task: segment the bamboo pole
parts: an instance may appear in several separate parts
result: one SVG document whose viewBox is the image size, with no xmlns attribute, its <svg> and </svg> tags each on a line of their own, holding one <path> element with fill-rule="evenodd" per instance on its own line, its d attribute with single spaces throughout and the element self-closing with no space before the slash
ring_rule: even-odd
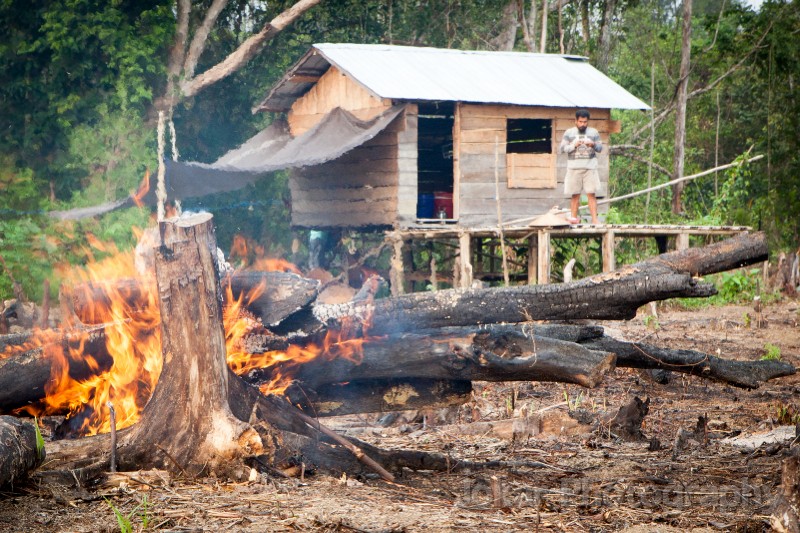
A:
<svg viewBox="0 0 800 533">
<path fill-rule="evenodd" d="M 598 200 L 596 205 L 603 205 L 638 196 L 657 190 L 671 186 L 677 183 L 691 180 L 711 174 L 721 170 L 725 170 L 746 163 L 750 163 L 764 158 L 763 153 L 742 161 L 736 161 L 691 175 L 672 180 L 649 188 L 613 198 Z M 503 223 L 503 226 L 508 226 L 532 220 L 541 215 L 522 218 Z M 578 209 L 587 209 L 588 205 L 582 205 Z"/>
<path fill-rule="evenodd" d="M 498 221 L 498 232 L 500 240 L 502 264 L 504 279 L 504 283 L 507 288 L 510 284 L 510 281 L 505 247 L 502 217 L 499 183 L 499 141 L 496 135 L 495 140 L 495 196 Z"/>
</svg>

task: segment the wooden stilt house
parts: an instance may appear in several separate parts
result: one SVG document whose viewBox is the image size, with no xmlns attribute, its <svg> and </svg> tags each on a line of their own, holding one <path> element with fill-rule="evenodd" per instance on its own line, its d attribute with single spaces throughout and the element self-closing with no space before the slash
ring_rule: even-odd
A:
<svg viewBox="0 0 800 533">
<path fill-rule="evenodd" d="M 557 150 L 563 132 L 574 124 L 575 110 L 582 107 L 591 111 L 590 125 L 598 130 L 607 147 L 610 133 L 619 132 L 619 124 L 611 119 L 611 109 L 648 109 L 645 104 L 579 57 L 532 53 L 468 51 L 381 45 L 317 44 L 284 75 L 255 110 L 285 113 L 291 138 L 309 138 L 304 150 L 310 158 L 314 145 L 347 144 L 346 134 L 327 127 L 333 115 L 370 131 L 351 142 L 343 153 L 314 164 L 295 165 L 291 173 L 292 221 L 296 227 L 321 228 L 385 227 L 398 229 L 420 227 L 433 222 L 468 228 L 497 225 L 498 203 L 504 221 L 544 213 L 554 206 L 568 204 L 562 189 L 567 158 Z M 603 197 L 609 180 L 608 150 L 598 155 Z"/>
</svg>

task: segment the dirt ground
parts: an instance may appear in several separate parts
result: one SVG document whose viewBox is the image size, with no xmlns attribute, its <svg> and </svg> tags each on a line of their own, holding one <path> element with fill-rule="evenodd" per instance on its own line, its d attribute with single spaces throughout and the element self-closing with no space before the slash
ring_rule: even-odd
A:
<svg viewBox="0 0 800 533">
<path fill-rule="evenodd" d="M 766 519 L 780 481 L 780 462 L 795 434 L 794 424 L 800 416 L 800 375 L 780 378 L 752 392 L 672 372 L 668 384 L 657 384 L 649 373 L 620 368 L 595 389 L 544 383 L 476 384 L 474 401 L 456 411 L 427 413 L 423 423 L 405 419 L 384 428 L 375 416 L 331 419 L 328 425 L 385 448 L 419 449 L 447 453 L 456 461 L 506 461 L 501 468 L 479 468 L 455 473 L 405 472 L 392 484 L 370 475 L 352 478 L 319 474 L 289 479 L 261 475 L 250 483 L 229 483 L 215 480 L 156 482 L 142 488 L 127 487 L 90 491 L 44 484 L 29 486 L 0 500 L 0 532 L 122 531 L 113 510 L 130 517 L 131 530 L 188 531 L 351 531 L 362 532 L 419 531 L 616 531 L 639 532 L 723 531 L 753 532 L 769 530 Z M 785 300 L 764 309 L 765 328 L 755 329 L 753 308 L 741 306 L 715 307 L 689 311 L 659 307 L 657 319 L 649 318 L 649 307 L 629 322 L 602 323 L 614 337 L 675 348 L 688 348 L 733 359 L 754 360 L 764 355 L 767 342 L 779 347 L 782 359 L 800 367 L 800 307 L 796 300 Z M 624 442 L 608 434 L 607 428 L 581 424 L 567 414 L 574 408 L 595 419 L 613 412 L 636 396 L 650 401 L 643 428 L 646 438 L 639 442 Z M 747 448 L 734 439 L 782 431 L 784 444 L 756 443 Z M 701 416 L 707 420 L 703 434 L 674 445 L 679 429 L 694 430 Z"/>
</svg>

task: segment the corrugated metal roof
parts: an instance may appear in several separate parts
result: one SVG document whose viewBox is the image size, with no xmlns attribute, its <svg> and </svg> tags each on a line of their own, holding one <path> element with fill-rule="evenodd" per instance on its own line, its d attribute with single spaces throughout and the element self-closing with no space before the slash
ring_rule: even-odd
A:
<svg viewBox="0 0 800 533">
<path fill-rule="evenodd" d="M 377 96 L 395 100 L 450 101 L 560 107 L 580 107 L 618 109 L 650 109 L 647 105 L 589 64 L 585 57 L 513 52 L 469 51 L 385 45 L 341 44 L 324 43 L 315 45 L 276 85 L 256 110 L 285 110 L 312 86 L 309 77 L 320 76 L 332 64 Z"/>
</svg>

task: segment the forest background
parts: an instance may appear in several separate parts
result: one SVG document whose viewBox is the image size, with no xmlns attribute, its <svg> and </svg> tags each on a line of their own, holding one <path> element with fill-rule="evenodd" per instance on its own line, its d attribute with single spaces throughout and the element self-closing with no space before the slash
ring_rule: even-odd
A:
<svg viewBox="0 0 800 533">
<path fill-rule="evenodd" d="M 757 162 L 687 182 L 676 208 L 672 187 L 615 204 L 608 220 L 623 223 L 743 224 L 767 231 L 773 252 L 797 249 L 800 233 L 800 139 L 796 126 L 800 102 L 800 9 L 795 1 L 768 0 L 756 8 L 739 0 L 555 0 L 532 3 L 528 0 L 302 0 L 298 2 L 250 0 L 35 0 L 1 0 L 0 5 L 0 199 L 0 299 L 20 296 L 38 301 L 46 290 L 57 291 L 59 270 L 66 265 L 80 265 L 113 249 L 129 249 L 137 242 L 133 229 L 152 225 L 152 209 L 135 207 L 80 221 L 59 221 L 46 215 L 49 211 L 94 205 L 126 197 L 158 165 L 157 112 L 165 110 L 175 125 L 174 141 L 181 160 L 209 162 L 245 141 L 275 118 L 250 112 L 275 82 L 315 42 L 381 43 L 466 49 L 540 51 L 588 56 L 596 67 L 654 108 L 652 112 L 614 112 L 622 122 L 622 133 L 612 136 L 610 196 L 615 197 L 756 154 L 766 156 Z M 235 235 L 244 235 L 271 257 L 296 257 L 306 235 L 289 227 L 290 201 L 285 174 L 269 175 L 245 190 L 204 198 L 182 207 L 207 209 L 215 215 L 219 245 L 229 250 Z M 191 85 L 254 40 L 262 39 L 246 58 L 210 82 Z M 185 54 L 191 61 L 176 63 L 176 35 L 203 46 Z M 682 84 L 685 79 L 685 136 L 679 136 Z M 285 10 L 299 6 L 300 10 L 283 28 Z"/>
</svg>

